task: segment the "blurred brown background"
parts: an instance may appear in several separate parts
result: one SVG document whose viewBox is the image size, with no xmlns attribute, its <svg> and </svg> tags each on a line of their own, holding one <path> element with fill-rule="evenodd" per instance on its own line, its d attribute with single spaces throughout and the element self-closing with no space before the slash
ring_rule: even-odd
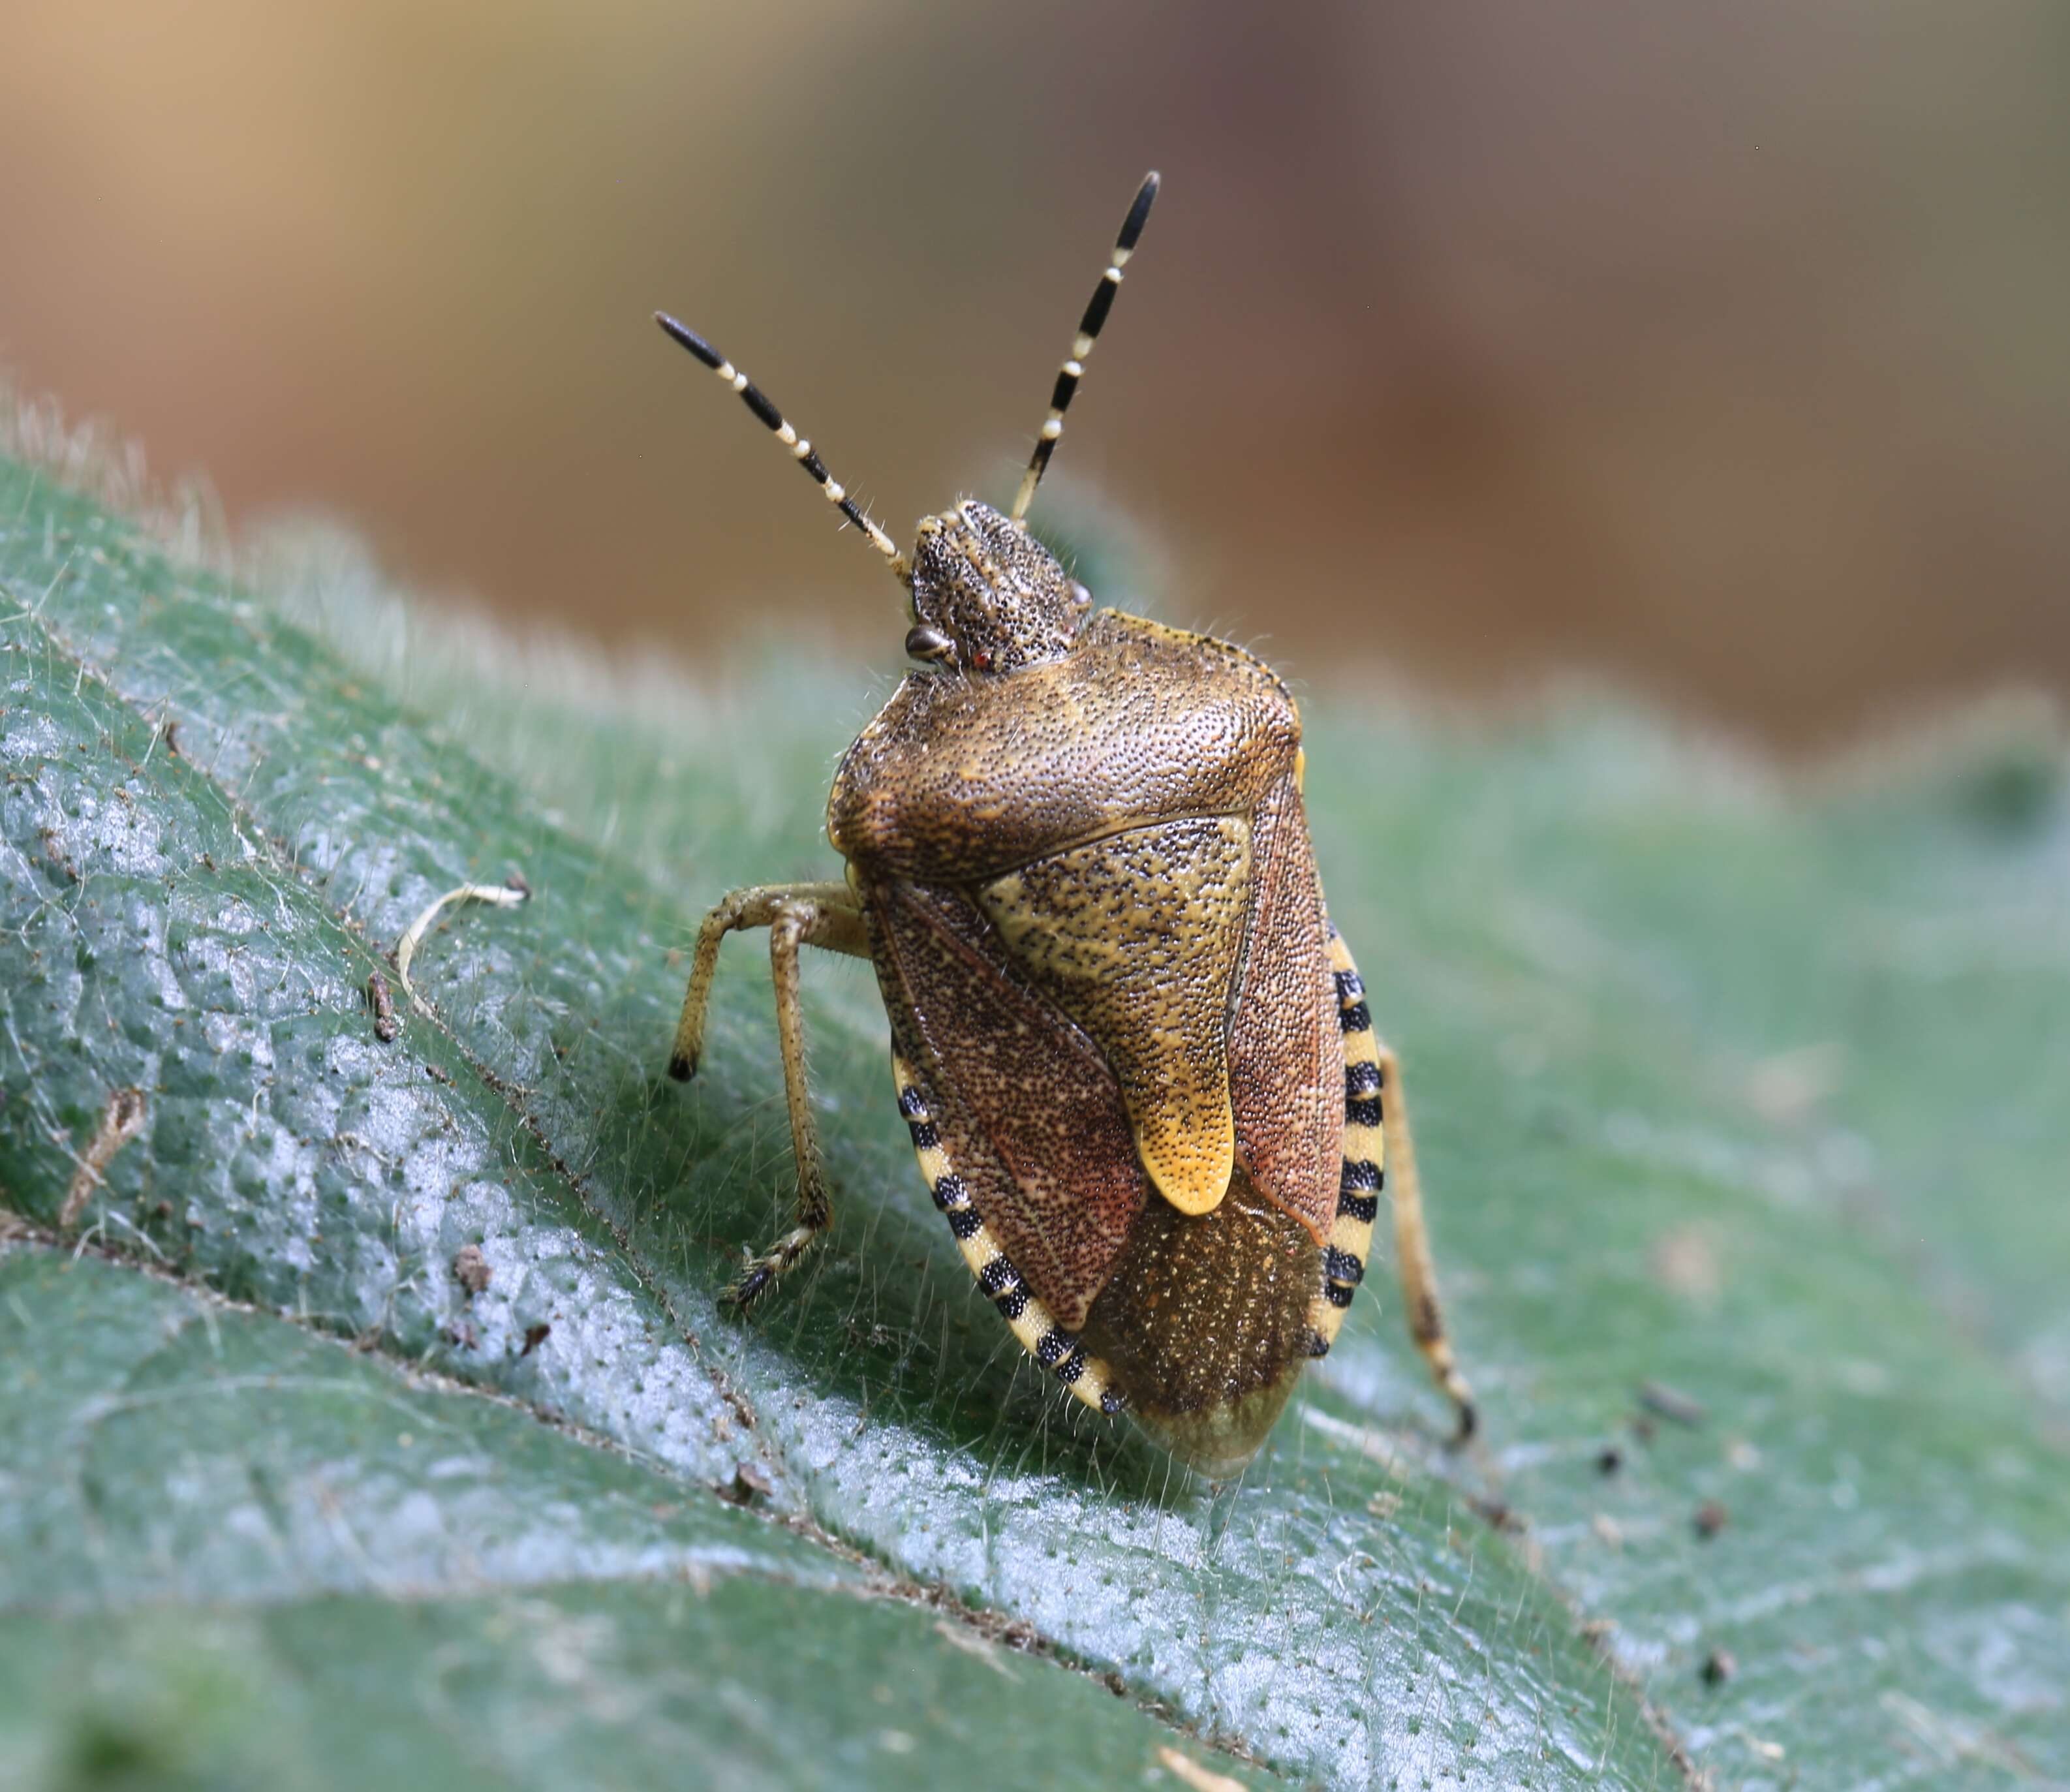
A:
<svg viewBox="0 0 2070 1792">
<path fill-rule="evenodd" d="M 1323 6 L 583 5 L 202 0 L 187 6 L 14 8 L 0 63 L 0 354 L 22 383 L 141 434 L 161 469 L 206 468 L 236 519 L 315 503 L 360 526 L 402 579 L 628 640 L 657 633 L 696 656 L 804 605 L 829 642 L 897 661 L 897 594 L 758 428 L 646 320 L 659 304 L 702 327 L 781 401 L 896 535 L 960 492 L 1008 493 L 1104 249 L 1141 170 L 1160 166 L 1167 186 L 1052 476 L 1147 530 L 1167 565 L 1166 615 L 1221 625 L 1312 680 L 1365 656 L 1453 686 L 1484 690 L 1551 667 L 1597 666 L 1783 742 L 1809 743 L 2007 676 L 2070 686 L 2070 10 L 2051 0 L 1389 4 Z"/>
</svg>

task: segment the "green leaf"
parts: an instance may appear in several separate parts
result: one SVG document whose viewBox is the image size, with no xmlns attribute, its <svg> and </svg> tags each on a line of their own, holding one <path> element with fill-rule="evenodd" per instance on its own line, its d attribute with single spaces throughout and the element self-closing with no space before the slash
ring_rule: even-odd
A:
<svg viewBox="0 0 2070 1792">
<path fill-rule="evenodd" d="M 1176 1739 L 1082 1675 L 998 1647 L 963 1622 L 939 1617 L 813 1541 L 501 1402 L 423 1381 L 284 1320 L 238 1310 L 128 1269 L 20 1247 L 0 1255 L 0 1784 L 61 1787 L 310 1788 L 406 1785 L 850 1786 L 954 1782 L 982 1753 L 988 1783 L 1029 1786 L 1139 1778 Z"/>
<path fill-rule="evenodd" d="M 1980 1783 L 2070 1776 L 2070 1520 L 2061 1487 L 2070 1353 L 2060 1303 L 2070 959 L 2060 754 L 2052 742 L 1958 744 L 1895 780 L 1797 792 L 1610 709 L 1577 707 L 1479 739 L 1419 722 L 1365 722 L 1348 694 L 1311 706 L 1309 792 L 1331 902 L 1409 1066 L 1454 1329 L 1487 1409 L 1486 1448 L 1455 1459 L 1379 1276 L 1257 1467 L 1217 1495 L 1059 1401 L 984 1307 L 917 1184 L 894 1115 L 873 987 L 856 966 L 814 967 L 809 1014 L 838 1217 L 828 1247 L 751 1331 L 719 1317 L 716 1289 L 780 1221 L 791 1176 L 765 976 L 749 947 L 726 960 L 705 1070 L 689 1091 L 660 1078 L 695 914 L 730 884 L 832 873 L 817 826 L 828 765 L 884 688 L 869 676 L 779 659 L 721 699 L 391 630 L 349 580 L 300 604 L 338 644 L 18 470 L 1 473 L 0 715 L 0 1190 L 47 1228 L 120 1090 L 142 1090 L 149 1117 L 84 1197 L 96 1237 L 204 1286 L 370 1343 L 610 1438 L 681 1494 L 758 1459 L 775 1508 L 1045 1641 L 1171 1715 L 1294 1776 L 1340 1786 L 1671 1784 L 1701 1769 L 1729 1783 Z M 522 870 L 538 894 L 524 910 L 454 914 L 419 955 L 417 981 L 438 1013 L 379 1046 L 358 992 L 377 955 L 442 889 Z M 225 1643 L 232 1681 L 295 1675 L 333 1623 L 346 1662 L 410 1612 L 375 1589 Z M 523 1710 L 530 1666 L 481 1606 L 440 1608 L 486 1661 L 485 1712 Z M 743 1573 L 729 1592 L 787 1635 L 818 1625 L 775 1598 L 855 1602 Z M 1700 1400 L 1704 1422 L 1633 1429 L 1648 1380 Z M 825 1736 L 861 1745 L 852 1668 L 820 1663 L 842 1699 Z M 469 1297 L 451 1263 L 472 1242 L 493 1276 Z M 1062 1752 L 1078 1735 L 1025 1706 L 1030 1730 Z"/>
</svg>

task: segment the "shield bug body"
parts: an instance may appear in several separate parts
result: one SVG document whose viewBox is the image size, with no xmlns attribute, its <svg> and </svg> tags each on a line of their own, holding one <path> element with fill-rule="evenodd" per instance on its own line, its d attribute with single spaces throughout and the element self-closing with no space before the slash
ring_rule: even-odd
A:
<svg viewBox="0 0 2070 1792">
<path fill-rule="evenodd" d="M 1210 1475 L 1233 1473 L 1260 1447 L 1306 1363 L 1328 1352 L 1362 1277 L 1382 1190 L 1389 1193 L 1411 1332 L 1468 1432 L 1474 1413 L 1442 1329 L 1394 1058 L 1377 1039 L 1351 952 L 1328 923 L 1303 806 L 1299 715 L 1282 681 L 1237 646 L 1102 610 L 1021 522 L 1158 188 L 1153 174 L 1139 192 L 1073 345 L 1010 516 L 974 501 L 921 522 L 910 559 L 865 515 L 763 393 L 701 338 L 665 316 L 662 326 L 737 392 L 893 566 L 912 603 L 907 653 L 922 662 L 845 755 L 829 800 L 828 836 L 848 863 L 845 882 L 738 890 L 702 923 L 670 1071 L 694 1074 L 720 943 L 730 931 L 767 926 L 799 1188 L 796 1225 L 729 1291 L 745 1307 L 800 1259 L 832 1219 L 804 1074 L 798 982 L 800 947 L 812 943 L 872 960 L 891 1023 L 895 1092 L 925 1179 L 984 1293 L 1041 1365 L 1098 1412 L 1129 1410 L 1158 1442 Z"/>
</svg>

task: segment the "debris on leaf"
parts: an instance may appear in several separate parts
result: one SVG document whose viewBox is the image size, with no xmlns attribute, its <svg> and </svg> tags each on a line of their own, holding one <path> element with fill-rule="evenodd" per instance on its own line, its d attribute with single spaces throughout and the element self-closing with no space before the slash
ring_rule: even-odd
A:
<svg viewBox="0 0 2070 1792">
<path fill-rule="evenodd" d="M 59 1229 L 67 1230 L 75 1225 L 95 1189 L 102 1184 L 107 1168 L 119 1151 L 141 1129 L 149 1111 L 144 1091 L 133 1086 L 116 1089 L 109 1095 L 96 1131 L 78 1163 L 58 1216 Z"/>
<path fill-rule="evenodd" d="M 1240 1782 L 1228 1776 L 1211 1770 L 1171 1746 L 1160 1746 L 1157 1751 L 1158 1761 L 1195 1792 L 1245 1792 Z"/>
<path fill-rule="evenodd" d="M 470 1243 L 461 1247 L 454 1258 L 452 1266 L 455 1278 L 469 1296 L 481 1293 L 489 1285 L 493 1274 L 492 1269 L 478 1245 Z"/>
<path fill-rule="evenodd" d="M 550 1336 L 551 1330 L 550 1324 L 542 1322 L 529 1326 L 525 1332 L 521 1357 L 528 1356 Z"/>
<path fill-rule="evenodd" d="M 1505 1501 L 1479 1496 L 1469 1496 L 1467 1503 L 1473 1511 L 1493 1528 L 1508 1534 L 1522 1534 L 1528 1528 L 1528 1520 Z"/>
<path fill-rule="evenodd" d="M 1732 1678 L 1738 1670 L 1736 1658 L 1728 1651 L 1720 1649 L 1712 1651 L 1706 1656 L 1700 1670 L 1700 1676 L 1706 1685 L 1714 1687 L 1720 1685 Z"/>
<path fill-rule="evenodd" d="M 1020 1677 L 998 1648 L 969 1626 L 945 1617 L 937 1619 L 935 1630 L 944 1640 L 963 1652 L 974 1655 L 997 1674 L 1012 1682 Z M 1109 1683 L 1109 1691 L 1116 1690 Z"/>
<path fill-rule="evenodd" d="M 366 988 L 366 1000 L 374 1016 L 374 1031 L 378 1040 L 383 1043 L 392 1042 L 399 1035 L 399 1024 L 394 1011 L 390 987 L 385 976 L 377 969 L 369 976 Z"/>
<path fill-rule="evenodd" d="M 732 1480 L 718 1490 L 722 1497 L 734 1504 L 746 1507 L 769 1496 L 774 1492 L 774 1484 L 760 1465 L 749 1459 L 737 1463 Z"/>
<path fill-rule="evenodd" d="M 1714 1229 L 1705 1225 L 1697 1224 L 1679 1227 L 1656 1239 L 1649 1251 L 1649 1266 L 1655 1281 L 1703 1311 L 1714 1311 L 1723 1286 L 1718 1245 Z"/>
<path fill-rule="evenodd" d="M 1702 1426 L 1708 1418 L 1708 1409 L 1697 1399 L 1660 1381 L 1650 1380 L 1642 1384 L 1636 1394 L 1639 1405 L 1648 1412 L 1678 1424 L 1693 1428 Z"/>
<path fill-rule="evenodd" d="M 444 910 L 452 905 L 474 901 L 501 907 L 514 906 L 526 901 L 531 894 L 530 887 L 521 876 L 513 874 L 503 886 L 463 884 L 440 895 L 416 916 L 399 940 L 394 950 L 394 961 L 404 994 L 420 1013 L 430 1018 L 431 1010 L 417 994 L 411 981 L 410 969 L 415 952 L 423 939 Z"/>
<path fill-rule="evenodd" d="M 1839 1090 L 1844 1081 L 1847 1054 L 1843 1045 L 1830 1040 L 1773 1054 L 1753 1066 L 1746 1085 L 1750 1104 L 1762 1118 L 1778 1126 L 1799 1126 L 1814 1116 L 1818 1108 Z"/>
<path fill-rule="evenodd" d="M 1707 1499 L 1700 1505 L 1694 1516 L 1693 1524 L 1698 1537 L 1707 1540 L 1717 1536 L 1729 1523 L 1729 1514 L 1726 1507 L 1717 1499 Z"/>
</svg>

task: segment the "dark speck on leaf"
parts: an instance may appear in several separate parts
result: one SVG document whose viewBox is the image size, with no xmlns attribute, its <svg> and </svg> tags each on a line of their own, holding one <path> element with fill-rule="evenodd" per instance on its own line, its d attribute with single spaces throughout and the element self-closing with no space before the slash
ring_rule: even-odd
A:
<svg viewBox="0 0 2070 1792">
<path fill-rule="evenodd" d="M 1715 1687 L 1721 1685 L 1733 1677 L 1737 1670 L 1736 1659 L 1730 1652 L 1721 1649 L 1712 1651 L 1706 1657 L 1700 1670 L 1701 1679 L 1707 1686 Z"/>
<path fill-rule="evenodd" d="M 1707 1540 L 1714 1537 L 1725 1528 L 1729 1520 L 1729 1514 L 1725 1506 L 1720 1500 L 1705 1500 L 1697 1509 L 1692 1520 L 1698 1537 Z"/>
<path fill-rule="evenodd" d="M 1508 1534 L 1522 1534 L 1528 1528 L 1525 1519 L 1507 1503 L 1502 1500 L 1475 1497 L 1469 1499 L 1468 1504 L 1479 1516 L 1495 1529 Z"/>
<path fill-rule="evenodd" d="M 538 1323 L 528 1327 L 524 1335 L 524 1344 L 520 1356 L 528 1356 L 550 1336 L 551 1326 L 546 1323 Z"/>
<path fill-rule="evenodd" d="M 1693 1428 L 1705 1423 L 1708 1412 L 1701 1402 L 1692 1397 L 1658 1381 L 1648 1381 L 1641 1385 L 1637 1397 L 1639 1405 L 1648 1412 L 1673 1422 Z"/>
</svg>

